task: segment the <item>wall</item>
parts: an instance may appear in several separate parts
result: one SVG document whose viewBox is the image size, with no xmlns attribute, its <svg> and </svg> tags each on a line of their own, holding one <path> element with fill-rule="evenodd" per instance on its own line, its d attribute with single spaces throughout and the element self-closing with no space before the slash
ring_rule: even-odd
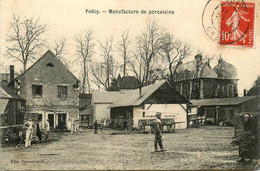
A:
<svg viewBox="0 0 260 171">
<path fill-rule="evenodd" d="M 110 107 L 111 103 L 107 104 L 94 104 L 94 110 L 93 123 L 96 119 L 98 122 L 99 124 L 101 120 L 103 118 L 109 118 L 110 120 L 110 110 L 109 105 Z"/>
<path fill-rule="evenodd" d="M 145 104 L 145 109 L 147 109 L 149 107 L 148 111 L 145 111 L 145 118 L 151 118 L 155 117 L 156 112 L 161 112 L 162 114 L 162 118 L 168 117 L 172 117 L 174 118 L 176 122 L 183 122 L 185 123 L 176 124 L 176 129 L 186 129 L 187 127 L 187 114 L 185 110 L 179 105 L 181 104 L 154 104 L 150 106 L 150 104 Z M 138 127 L 138 120 L 144 118 L 143 115 L 142 107 L 134 107 L 133 112 L 134 127 Z M 185 109 L 187 109 L 187 105 L 186 104 L 182 104 L 182 107 L 183 105 Z"/>
<path fill-rule="evenodd" d="M 204 99 L 212 98 L 216 97 L 220 98 L 225 97 L 237 97 L 237 80 L 233 79 L 203 79 L 203 87 Z M 232 87 L 230 90 L 229 85 L 233 85 L 230 87 Z"/>
<path fill-rule="evenodd" d="M 84 109 L 82 109 L 79 111 L 80 119 L 80 126 L 85 126 L 84 123 L 84 121 L 82 121 L 82 115 L 88 115 L 89 119 L 88 122 L 89 120 L 89 125 L 87 126 L 93 126 L 93 121 L 94 123 L 93 118 L 93 112 L 94 114 L 93 110 L 93 106 L 89 107 Z"/>
</svg>

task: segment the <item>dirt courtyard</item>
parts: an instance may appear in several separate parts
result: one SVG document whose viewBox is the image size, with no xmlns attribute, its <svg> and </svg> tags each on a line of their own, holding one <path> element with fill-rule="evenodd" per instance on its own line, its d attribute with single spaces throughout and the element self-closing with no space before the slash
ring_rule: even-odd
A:
<svg viewBox="0 0 260 171">
<path fill-rule="evenodd" d="M 228 169 L 242 169 L 256 167 L 258 161 L 255 160 L 253 166 L 248 164 L 240 164 L 235 161 L 238 159 L 238 148 L 229 144 L 232 140 L 233 131 L 233 127 L 205 126 L 198 128 L 193 128 L 182 130 L 176 130 L 176 133 L 168 133 L 162 134 L 165 138 L 163 142 L 164 146 L 168 151 L 155 153 L 153 145 L 154 134 L 122 134 L 110 135 L 121 131 L 108 129 L 98 130 L 98 134 L 95 135 L 93 129 L 86 129 L 84 133 L 69 134 L 71 133 L 53 134 L 60 139 L 46 144 L 34 144 L 32 148 L 26 149 L 22 147 L 18 148 L 10 147 L 1 147 L 1 170 L 15 170 L 19 169 L 26 170 L 37 170 L 42 169 L 47 170 L 60 169 L 64 170 L 91 169 L 126 169 L 130 170 L 135 169 L 169 169 L 173 170 Z"/>
</svg>

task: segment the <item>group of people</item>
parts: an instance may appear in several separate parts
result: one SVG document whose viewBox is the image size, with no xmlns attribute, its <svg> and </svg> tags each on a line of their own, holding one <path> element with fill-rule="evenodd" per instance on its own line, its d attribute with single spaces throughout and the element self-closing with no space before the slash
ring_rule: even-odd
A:
<svg viewBox="0 0 260 171">
<path fill-rule="evenodd" d="M 108 118 L 102 118 L 100 122 L 101 124 L 101 128 L 105 127 L 109 127 L 110 125 L 110 119 Z"/>
<path fill-rule="evenodd" d="M 46 141 L 48 137 L 48 132 L 49 134 L 50 128 L 49 122 L 47 119 L 45 123 L 40 119 L 36 125 L 35 127 L 35 122 L 34 124 L 31 117 L 30 119 L 29 117 L 28 121 L 23 124 L 23 128 L 26 129 L 25 134 L 25 148 L 31 147 L 31 143 L 33 136 L 34 130 L 36 126 L 36 136 L 38 137 L 39 141 L 42 141 L 42 135 L 44 135 L 45 136 L 44 141 Z M 22 143 L 23 139 L 23 131 L 19 131 L 19 133 L 18 135 L 20 139 L 20 143 Z"/>
<path fill-rule="evenodd" d="M 74 119 L 73 117 L 72 119 L 68 119 L 68 130 L 72 131 L 70 132 L 72 133 L 76 133 L 77 132 L 79 128 L 77 123 Z"/>
</svg>

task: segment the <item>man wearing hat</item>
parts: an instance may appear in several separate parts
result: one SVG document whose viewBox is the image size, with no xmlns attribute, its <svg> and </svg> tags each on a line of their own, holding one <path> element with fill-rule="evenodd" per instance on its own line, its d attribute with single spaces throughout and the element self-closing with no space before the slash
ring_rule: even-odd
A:
<svg viewBox="0 0 260 171">
<path fill-rule="evenodd" d="M 156 112 L 156 119 L 154 125 L 154 130 L 155 140 L 154 142 L 155 152 L 159 151 L 158 150 L 157 146 L 158 142 L 161 150 L 162 151 L 167 151 L 163 148 L 162 141 L 162 133 L 161 135 L 162 129 L 162 124 L 160 118 L 161 118 L 161 114 L 160 112 Z"/>
</svg>

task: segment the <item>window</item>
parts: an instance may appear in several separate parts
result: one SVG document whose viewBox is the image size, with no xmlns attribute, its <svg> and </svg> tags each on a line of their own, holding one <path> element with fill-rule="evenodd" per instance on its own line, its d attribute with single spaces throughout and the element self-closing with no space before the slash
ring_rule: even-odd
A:
<svg viewBox="0 0 260 171">
<path fill-rule="evenodd" d="M 61 98 L 67 98 L 67 86 L 58 86 L 58 97 Z"/>
<path fill-rule="evenodd" d="M 32 85 L 32 96 L 35 97 L 42 97 L 42 85 Z"/>
<path fill-rule="evenodd" d="M 232 84 L 228 84 L 227 87 L 227 96 L 229 97 L 233 97 L 234 95 L 234 89 Z"/>
</svg>

